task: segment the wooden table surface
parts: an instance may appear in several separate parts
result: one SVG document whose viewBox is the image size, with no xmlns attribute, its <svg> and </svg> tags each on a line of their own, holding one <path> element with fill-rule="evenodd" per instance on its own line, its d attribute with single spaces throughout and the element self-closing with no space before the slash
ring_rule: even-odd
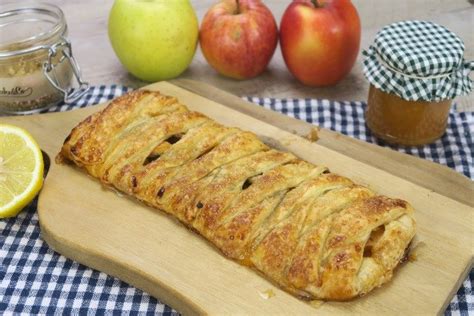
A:
<svg viewBox="0 0 474 316">
<path fill-rule="evenodd" d="M 251 80 L 241 81 L 232 80 L 219 75 L 207 64 L 199 48 L 192 63 L 186 72 L 182 74 L 181 78 L 200 80 L 237 95 L 251 95 L 265 97 L 324 98 L 335 100 L 366 100 L 368 85 L 362 73 L 362 57 L 360 53 L 357 61 L 349 76 L 335 86 L 327 88 L 317 88 L 307 87 L 297 82 L 287 70 L 280 51 L 278 47 L 267 70 L 260 76 Z M 92 84 L 120 84 L 137 87 L 147 84 L 129 75 L 121 65 L 112 49 L 107 36 L 107 25 L 108 13 L 114 0 L 83 0 L 79 1 L 61 0 L 47 0 L 58 5 L 64 10 L 69 27 L 69 37 L 73 44 L 73 50 L 83 70 L 84 77 Z M 474 60 L 474 0 L 353 0 L 361 18 L 362 28 L 362 36 L 361 49 L 367 48 L 372 42 L 377 31 L 382 27 L 392 22 L 409 19 L 418 19 L 429 20 L 445 26 L 460 36 L 466 45 L 465 56 L 466 60 Z M 267 0 L 265 2 L 273 12 L 278 24 L 285 9 L 292 0 Z M 200 22 L 207 10 L 216 0 L 191 0 Z M 457 98 L 460 110 L 474 110 L 474 92 L 470 96 Z"/>
</svg>

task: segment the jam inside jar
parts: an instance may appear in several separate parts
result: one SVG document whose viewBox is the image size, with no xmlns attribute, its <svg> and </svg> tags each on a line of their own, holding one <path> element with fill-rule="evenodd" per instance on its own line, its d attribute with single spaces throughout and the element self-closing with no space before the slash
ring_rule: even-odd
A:
<svg viewBox="0 0 474 316">
<path fill-rule="evenodd" d="M 412 146 L 422 145 L 430 143 L 441 137 L 445 132 L 452 100 L 445 100 L 437 102 L 421 101 L 407 101 L 394 94 L 387 93 L 370 84 L 366 115 L 366 121 L 369 128 L 375 136 L 389 143 Z"/>
</svg>

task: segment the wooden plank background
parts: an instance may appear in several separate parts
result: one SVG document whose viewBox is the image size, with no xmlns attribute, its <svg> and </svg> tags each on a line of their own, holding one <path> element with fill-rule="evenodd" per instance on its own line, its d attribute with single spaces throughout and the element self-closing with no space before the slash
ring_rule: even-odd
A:
<svg viewBox="0 0 474 316">
<path fill-rule="evenodd" d="M 114 0 L 83 0 L 79 1 L 63 0 L 48 0 L 58 5 L 64 10 L 69 26 L 69 37 L 72 41 L 74 52 L 83 70 L 84 76 L 91 84 L 122 84 L 134 87 L 140 87 L 146 84 L 128 74 L 120 64 L 111 47 L 107 35 L 107 17 Z M 286 69 L 278 47 L 267 71 L 260 76 L 251 80 L 237 81 L 220 76 L 206 64 L 199 48 L 191 65 L 181 78 L 201 80 L 239 96 L 245 95 L 302 98 L 325 98 L 333 100 L 366 100 L 368 85 L 362 73 L 362 58 L 361 53 L 350 75 L 337 85 L 329 88 L 316 88 L 306 87 L 298 83 Z M 361 49 L 368 47 L 372 42 L 375 34 L 380 28 L 392 22 L 409 19 L 417 19 L 428 20 L 442 24 L 460 36 L 466 45 L 465 56 L 466 60 L 474 60 L 474 0 L 396 0 L 353 0 L 361 18 L 362 26 L 362 36 Z M 273 12 L 278 24 L 285 9 L 292 0 L 266 0 L 265 2 Z M 191 0 L 200 22 L 207 10 L 216 0 Z M 460 110 L 474 110 L 474 92 L 471 95 L 457 99 Z"/>
</svg>

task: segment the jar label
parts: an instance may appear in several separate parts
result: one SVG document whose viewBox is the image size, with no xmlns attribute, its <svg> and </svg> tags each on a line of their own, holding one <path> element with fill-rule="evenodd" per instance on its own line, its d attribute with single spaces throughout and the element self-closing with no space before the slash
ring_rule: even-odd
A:
<svg viewBox="0 0 474 316">
<path fill-rule="evenodd" d="M 16 86 L 12 88 L 8 89 L 4 86 L 0 88 L 0 97 L 27 97 L 31 95 L 33 91 L 34 90 L 30 87 L 24 87 Z"/>
<path fill-rule="evenodd" d="M 8 112 L 25 111 L 42 108 L 50 104 L 56 103 L 63 99 L 62 93 L 58 90 L 48 81 L 43 72 L 42 67 L 26 74 L 4 77 L 0 76 L 0 112 L 4 111 Z M 64 82 L 67 87 L 72 77 L 72 72 L 68 65 L 61 63 L 56 67 L 56 74 L 60 82 Z"/>
</svg>

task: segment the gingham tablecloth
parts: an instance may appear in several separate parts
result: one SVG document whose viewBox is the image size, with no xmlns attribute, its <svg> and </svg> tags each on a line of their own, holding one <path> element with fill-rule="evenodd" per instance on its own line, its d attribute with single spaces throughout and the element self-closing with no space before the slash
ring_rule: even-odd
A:
<svg viewBox="0 0 474 316">
<path fill-rule="evenodd" d="M 41 238 L 36 209 L 36 200 L 16 217 L 0 221 L 0 314 L 93 314 L 152 314 L 175 315 L 175 311 L 149 295 L 117 279 L 74 262 L 53 251 Z M 363 113 L 366 105 L 361 102 L 333 102 L 325 100 L 295 99 L 277 99 L 248 97 L 247 100 L 276 111 L 370 142 L 378 142 L 365 127 Z M 392 148 L 446 165 L 474 179 L 473 146 L 474 113 L 457 113 L 453 110 L 450 114 L 449 126 L 445 135 L 434 144 L 418 148 Z M 84 97 L 72 105 L 63 105 L 50 109 L 50 111 L 65 111 L 103 102 L 126 92 L 130 89 L 119 86 L 98 86 L 92 88 Z M 447 315 L 465 315 L 474 314 L 473 290 L 474 286 L 474 270 L 470 270 L 470 274 L 452 300 L 446 311 Z"/>
</svg>

